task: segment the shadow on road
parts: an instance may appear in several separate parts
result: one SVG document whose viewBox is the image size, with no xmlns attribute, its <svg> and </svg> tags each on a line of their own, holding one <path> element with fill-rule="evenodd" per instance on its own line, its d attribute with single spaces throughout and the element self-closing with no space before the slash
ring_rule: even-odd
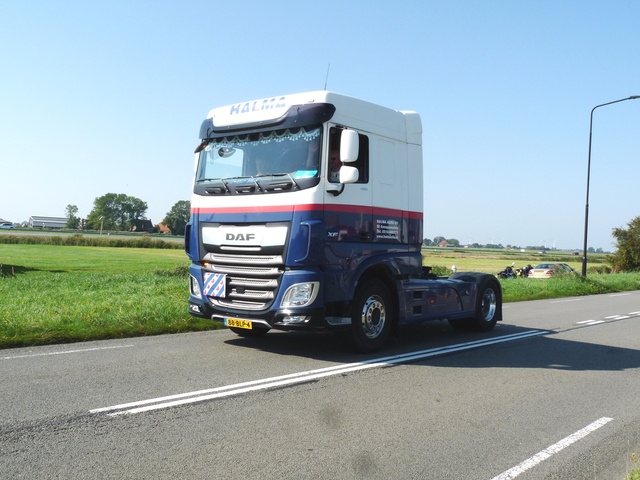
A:
<svg viewBox="0 0 640 480">
<path fill-rule="evenodd" d="M 543 334 L 494 344 L 479 344 L 477 348 L 431 356 L 410 363 L 452 368 L 518 368 L 549 369 L 573 371 L 620 371 L 640 367 L 640 350 L 581 342 L 554 337 L 555 333 L 548 331 Z M 379 358 L 438 349 L 474 342 L 481 342 L 506 336 L 531 332 L 536 330 L 502 324 L 498 325 L 495 330 L 487 334 L 456 331 L 445 323 L 414 327 L 405 327 L 400 330 L 399 336 L 390 340 L 385 348 L 373 354 L 358 354 L 351 351 L 348 337 L 344 334 L 326 333 L 271 332 L 260 338 L 234 338 L 224 342 L 233 346 L 255 349 L 280 356 L 303 357 L 338 363 L 355 363 Z"/>
</svg>

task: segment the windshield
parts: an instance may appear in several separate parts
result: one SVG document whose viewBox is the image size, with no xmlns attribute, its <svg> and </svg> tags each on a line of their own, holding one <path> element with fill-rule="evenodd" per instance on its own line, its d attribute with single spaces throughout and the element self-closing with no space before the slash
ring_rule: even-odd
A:
<svg viewBox="0 0 640 480">
<path fill-rule="evenodd" d="M 319 163 L 320 127 L 308 127 L 214 138 L 200 153 L 195 183 L 204 183 L 242 178 L 248 178 L 258 182 L 264 177 L 283 176 L 290 178 L 298 185 L 298 180 L 318 177 Z"/>
</svg>

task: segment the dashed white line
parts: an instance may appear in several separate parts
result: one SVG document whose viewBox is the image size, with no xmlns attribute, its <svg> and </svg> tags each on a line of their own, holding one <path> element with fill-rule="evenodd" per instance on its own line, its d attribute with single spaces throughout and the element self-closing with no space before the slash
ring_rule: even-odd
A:
<svg viewBox="0 0 640 480">
<path fill-rule="evenodd" d="M 607 320 L 620 320 L 632 318 L 640 315 L 640 312 L 631 312 L 626 315 L 614 315 L 605 317 L 605 320 L 589 320 L 579 321 L 575 323 L 578 325 L 584 325 L 588 326 L 595 325 L 603 323 Z"/>
<path fill-rule="evenodd" d="M 576 324 L 581 325 L 586 325 L 588 326 L 600 324 L 606 322 L 603 320 L 598 320 L 600 321 L 594 320 L 588 320 L 584 321 L 576 322 Z"/>
<path fill-rule="evenodd" d="M 94 351 L 108 350 L 112 349 L 127 348 L 134 347 L 134 345 L 119 345 L 121 346 L 116 346 L 100 347 L 81 349 L 51 352 L 30 354 L 10 356 L 1 357 L 0 359 L 3 360 L 22 359 L 27 358 L 68 354 L 89 352 Z"/>
<path fill-rule="evenodd" d="M 290 374 L 191 392 L 132 402 L 90 410 L 90 413 L 107 413 L 111 416 L 140 413 L 231 396 L 249 392 L 274 388 L 312 381 L 331 376 L 344 374 L 361 370 L 388 366 L 485 346 L 517 340 L 550 333 L 542 330 L 529 330 L 520 333 L 502 336 L 483 340 L 390 356 L 373 359 L 366 361 L 348 364 L 344 364 L 308 371 Z"/>
<path fill-rule="evenodd" d="M 550 446 L 516 466 L 491 479 L 493 480 L 510 480 L 516 477 L 569 446 L 613 420 L 612 418 L 607 417 L 603 417 L 592 423 L 586 427 Z"/>
</svg>

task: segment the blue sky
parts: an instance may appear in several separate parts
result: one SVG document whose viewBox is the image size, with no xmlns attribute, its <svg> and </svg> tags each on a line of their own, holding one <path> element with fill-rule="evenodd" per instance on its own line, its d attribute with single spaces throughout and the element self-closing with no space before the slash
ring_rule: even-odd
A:
<svg viewBox="0 0 640 480">
<path fill-rule="evenodd" d="M 416 110 L 422 115 L 425 164 L 425 237 L 445 236 L 467 242 L 554 246 L 567 249 L 582 248 L 590 110 L 596 105 L 640 94 L 640 2 L 634 1 L 332 1 L 127 1 L 91 2 L 9 0 L 0 4 L 0 218 L 25 222 L 30 215 L 63 216 L 67 205 L 78 205 L 80 217 L 89 215 L 95 199 L 107 193 L 125 193 L 148 203 L 147 216 L 157 224 L 177 201 L 189 199 L 200 122 L 213 107 L 284 94 L 323 89 L 329 63 L 328 89 L 399 109 Z M 611 230 L 640 215 L 640 99 L 599 108 L 594 114 L 588 246 L 613 249 Z"/>
</svg>

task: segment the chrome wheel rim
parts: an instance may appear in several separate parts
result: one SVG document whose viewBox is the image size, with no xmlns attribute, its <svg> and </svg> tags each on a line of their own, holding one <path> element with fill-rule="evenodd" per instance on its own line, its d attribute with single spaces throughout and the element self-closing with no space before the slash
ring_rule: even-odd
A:
<svg viewBox="0 0 640 480">
<path fill-rule="evenodd" d="M 386 311 L 385 306 L 381 298 L 377 295 L 373 295 L 367 299 L 363 306 L 361 317 L 361 321 L 363 329 L 363 333 L 370 339 L 374 339 L 378 337 L 382 331 L 384 327 L 386 319 Z"/>
<path fill-rule="evenodd" d="M 487 288 L 484 292 L 482 299 L 481 310 L 483 319 L 488 322 L 492 320 L 496 312 L 497 306 L 497 296 L 492 288 Z"/>
</svg>

